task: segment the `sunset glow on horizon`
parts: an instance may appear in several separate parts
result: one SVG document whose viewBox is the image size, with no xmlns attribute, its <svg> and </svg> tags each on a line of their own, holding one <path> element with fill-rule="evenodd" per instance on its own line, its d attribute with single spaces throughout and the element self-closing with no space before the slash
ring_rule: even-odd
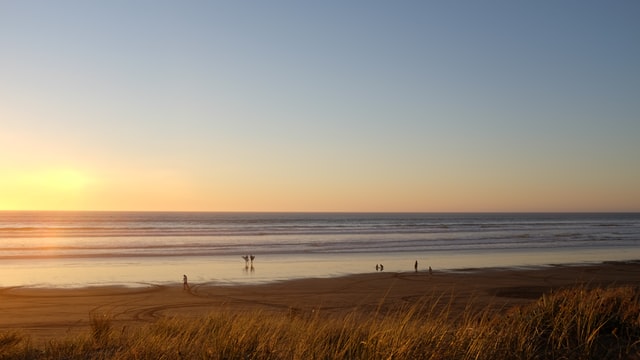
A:
<svg viewBox="0 0 640 360">
<path fill-rule="evenodd" d="M 640 212 L 640 46 L 640 4 L 636 2 L 437 3 L 341 2 L 154 2 L 6 1 L 0 7 L 0 210 L 247 211 L 434 212 Z"/>
</svg>

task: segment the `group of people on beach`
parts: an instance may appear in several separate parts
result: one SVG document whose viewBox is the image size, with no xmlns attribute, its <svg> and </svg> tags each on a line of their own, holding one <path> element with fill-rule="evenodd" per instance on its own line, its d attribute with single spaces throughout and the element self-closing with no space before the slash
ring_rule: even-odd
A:
<svg viewBox="0 0 640 360">
<path fill-rule="evenodd" d="M 418 270 L 418 261 L 416 260 L 414 264 L 414 270 L 417 274 Z M 433 272 L 431 266 L 429 266 L 428 269 L 429 275 L 432 275 Z"/>
<path fill-rule="evenodd" d="M 253 263 L 255 258 L 256 257 L 252 254 L 248 255 L 245 255 L 241 256 L 245 261 L 245 268 L 249 268 L 249 262 L 251 265 L 252 270 L 253 268 Z M 189 290 L 189 287 L 187 275 L 183 275 L 183 290 Z M 376 271 L 380 271 L 380 272 L 384 271 L 384 265 L 382 264 L 376 264 L 375 267 Z M 418 273 L 418 261 L 416 260 L 414 264 L 414 271 Z M 432 275 L 432 269 L 430 265 L 428 268 L 429 275 Z"/>
<path fill-rule="evenodd" d="M 256 257 L 252 254 L 248 255 L 245 255 L 241 257 L 245 260 L 245 267 L 248 267 L 250 260 L 250 262 L 252 266 L 255 258 Z"/>
<path fill-rule="evenodd" d="M 255 270 L 253 263 L 255 258 L 256 257 L 253 254 L 241 256 L 245 261 L 245 266 L 244 271 L 246 274 L 249 270 L 249 267 L 252 274 Z M 249 261 L 250 263 L 250 268 L 249 265 Z"/>
<path fill-rule="evenodd" d="M 418 272 L 418 260 L 416 260 L 416 261 L 413 265 L 413 270 L 416 272 Z M 433 269 L 432 271 L 431 266 L 429 266 L 429 275 L 433 275 Z"/>
<path fill-rule="evenodd" d="M 245 269 L 249 269 L 249 262 L 251 265 L 251 271 L 253 272 L 254 270 L 253 263 L 255 259 L 255 255 L 251 254 L 249 255 L 245 255 L 241 256 L 245 261 Z M 188 278 L 186 274 L 184 274 L 183 277 L 183 290 L 190 290 L 190 287 L 188 283 Z"/>
<path fill-rule="evenodd" d="M 383 271 L 384 269 L 384 268 L 383 264 L 376 264 L 375 268 L 377 272 L 378 271 Z M 418 260 L 416 260 L 414 264 L 414 270 L 417 274 L 418 270 Z M 432 275 L 433 272 L 431 266 L 429 266 L 428 269 L 429 275 Z"/>
</svg>

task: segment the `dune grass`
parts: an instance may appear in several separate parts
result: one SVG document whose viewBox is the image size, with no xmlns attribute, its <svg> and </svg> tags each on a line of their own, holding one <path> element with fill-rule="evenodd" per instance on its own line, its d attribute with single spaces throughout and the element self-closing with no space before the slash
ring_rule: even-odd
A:
<svg viewBox="0 0 640 360">
<path fill-rule="evenodd" d="M 324 314 L 321 309 L 310 314 L 253 312 L 234 312 L 222 309 L 200 319 L 164 318 L 147 326 L 126 331 L 114 331 L 111 320 L 108 316 L 92 315 L 90 331 L 85 336 L 51 341 L 43 347 L 34 346 L 26 335 L 15 332 L 0 333 L 0 359 L 283 359 L 564 359 L 640 359 L 640 302 L 638 288 L 626 287 L 588 289 L 583 287 L 547 294 L 531 304 L 498 312 L 492 310 L 476 311 L 471 306 L 461 314 L 453 315 L 445 304 L 435 304 L 421 301 L 395 311 L 367 313 L 357 310 L 343 316 Z"/>
</svg>

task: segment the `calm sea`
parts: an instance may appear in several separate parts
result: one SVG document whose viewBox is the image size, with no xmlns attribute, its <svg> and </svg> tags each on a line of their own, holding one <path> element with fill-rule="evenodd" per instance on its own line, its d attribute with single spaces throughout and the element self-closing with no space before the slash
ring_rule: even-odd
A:
<svg viewBox="0 0 640 360">
<path fill-rule="evenodd" d="M 345 213 L 189 213 L 167 212 L 0 212 L 0 286 L 54 286 L 59 287 L 116 284 L 134 286 L 182 282 L 182 274 L 188 274 L 191 282 L 225 284 L 257 283 L 304 277 L 325 277 L 376 271 L 375 264 L 384 264 L 384 271 L 412 271 L 416 259 L 422 272 L 430 266 L 437 272 L 471 268 L 537 266 L 640 259 L 640 213 L 521 214 Z M 255 255 L 254 265 L 244 263 L 241 255 Z"/>
</svg>

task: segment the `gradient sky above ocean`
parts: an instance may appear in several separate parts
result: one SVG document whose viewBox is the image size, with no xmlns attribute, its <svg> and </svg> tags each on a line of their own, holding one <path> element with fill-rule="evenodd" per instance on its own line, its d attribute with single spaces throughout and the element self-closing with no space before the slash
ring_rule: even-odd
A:
<svg viewBox="0 0 640 360">
<path fill-rule="evenodd" d="M 551 1 L 528 3 L 501 1 L 424 2 L 342 1 L 305 2 L 281 1 L 218 2 L 128 1 L 93 2 L 1 1 L 0 7 L 0 209 L 287 211 L 640 211 L 640 46 L 639 2 Z"/>
</svg>

